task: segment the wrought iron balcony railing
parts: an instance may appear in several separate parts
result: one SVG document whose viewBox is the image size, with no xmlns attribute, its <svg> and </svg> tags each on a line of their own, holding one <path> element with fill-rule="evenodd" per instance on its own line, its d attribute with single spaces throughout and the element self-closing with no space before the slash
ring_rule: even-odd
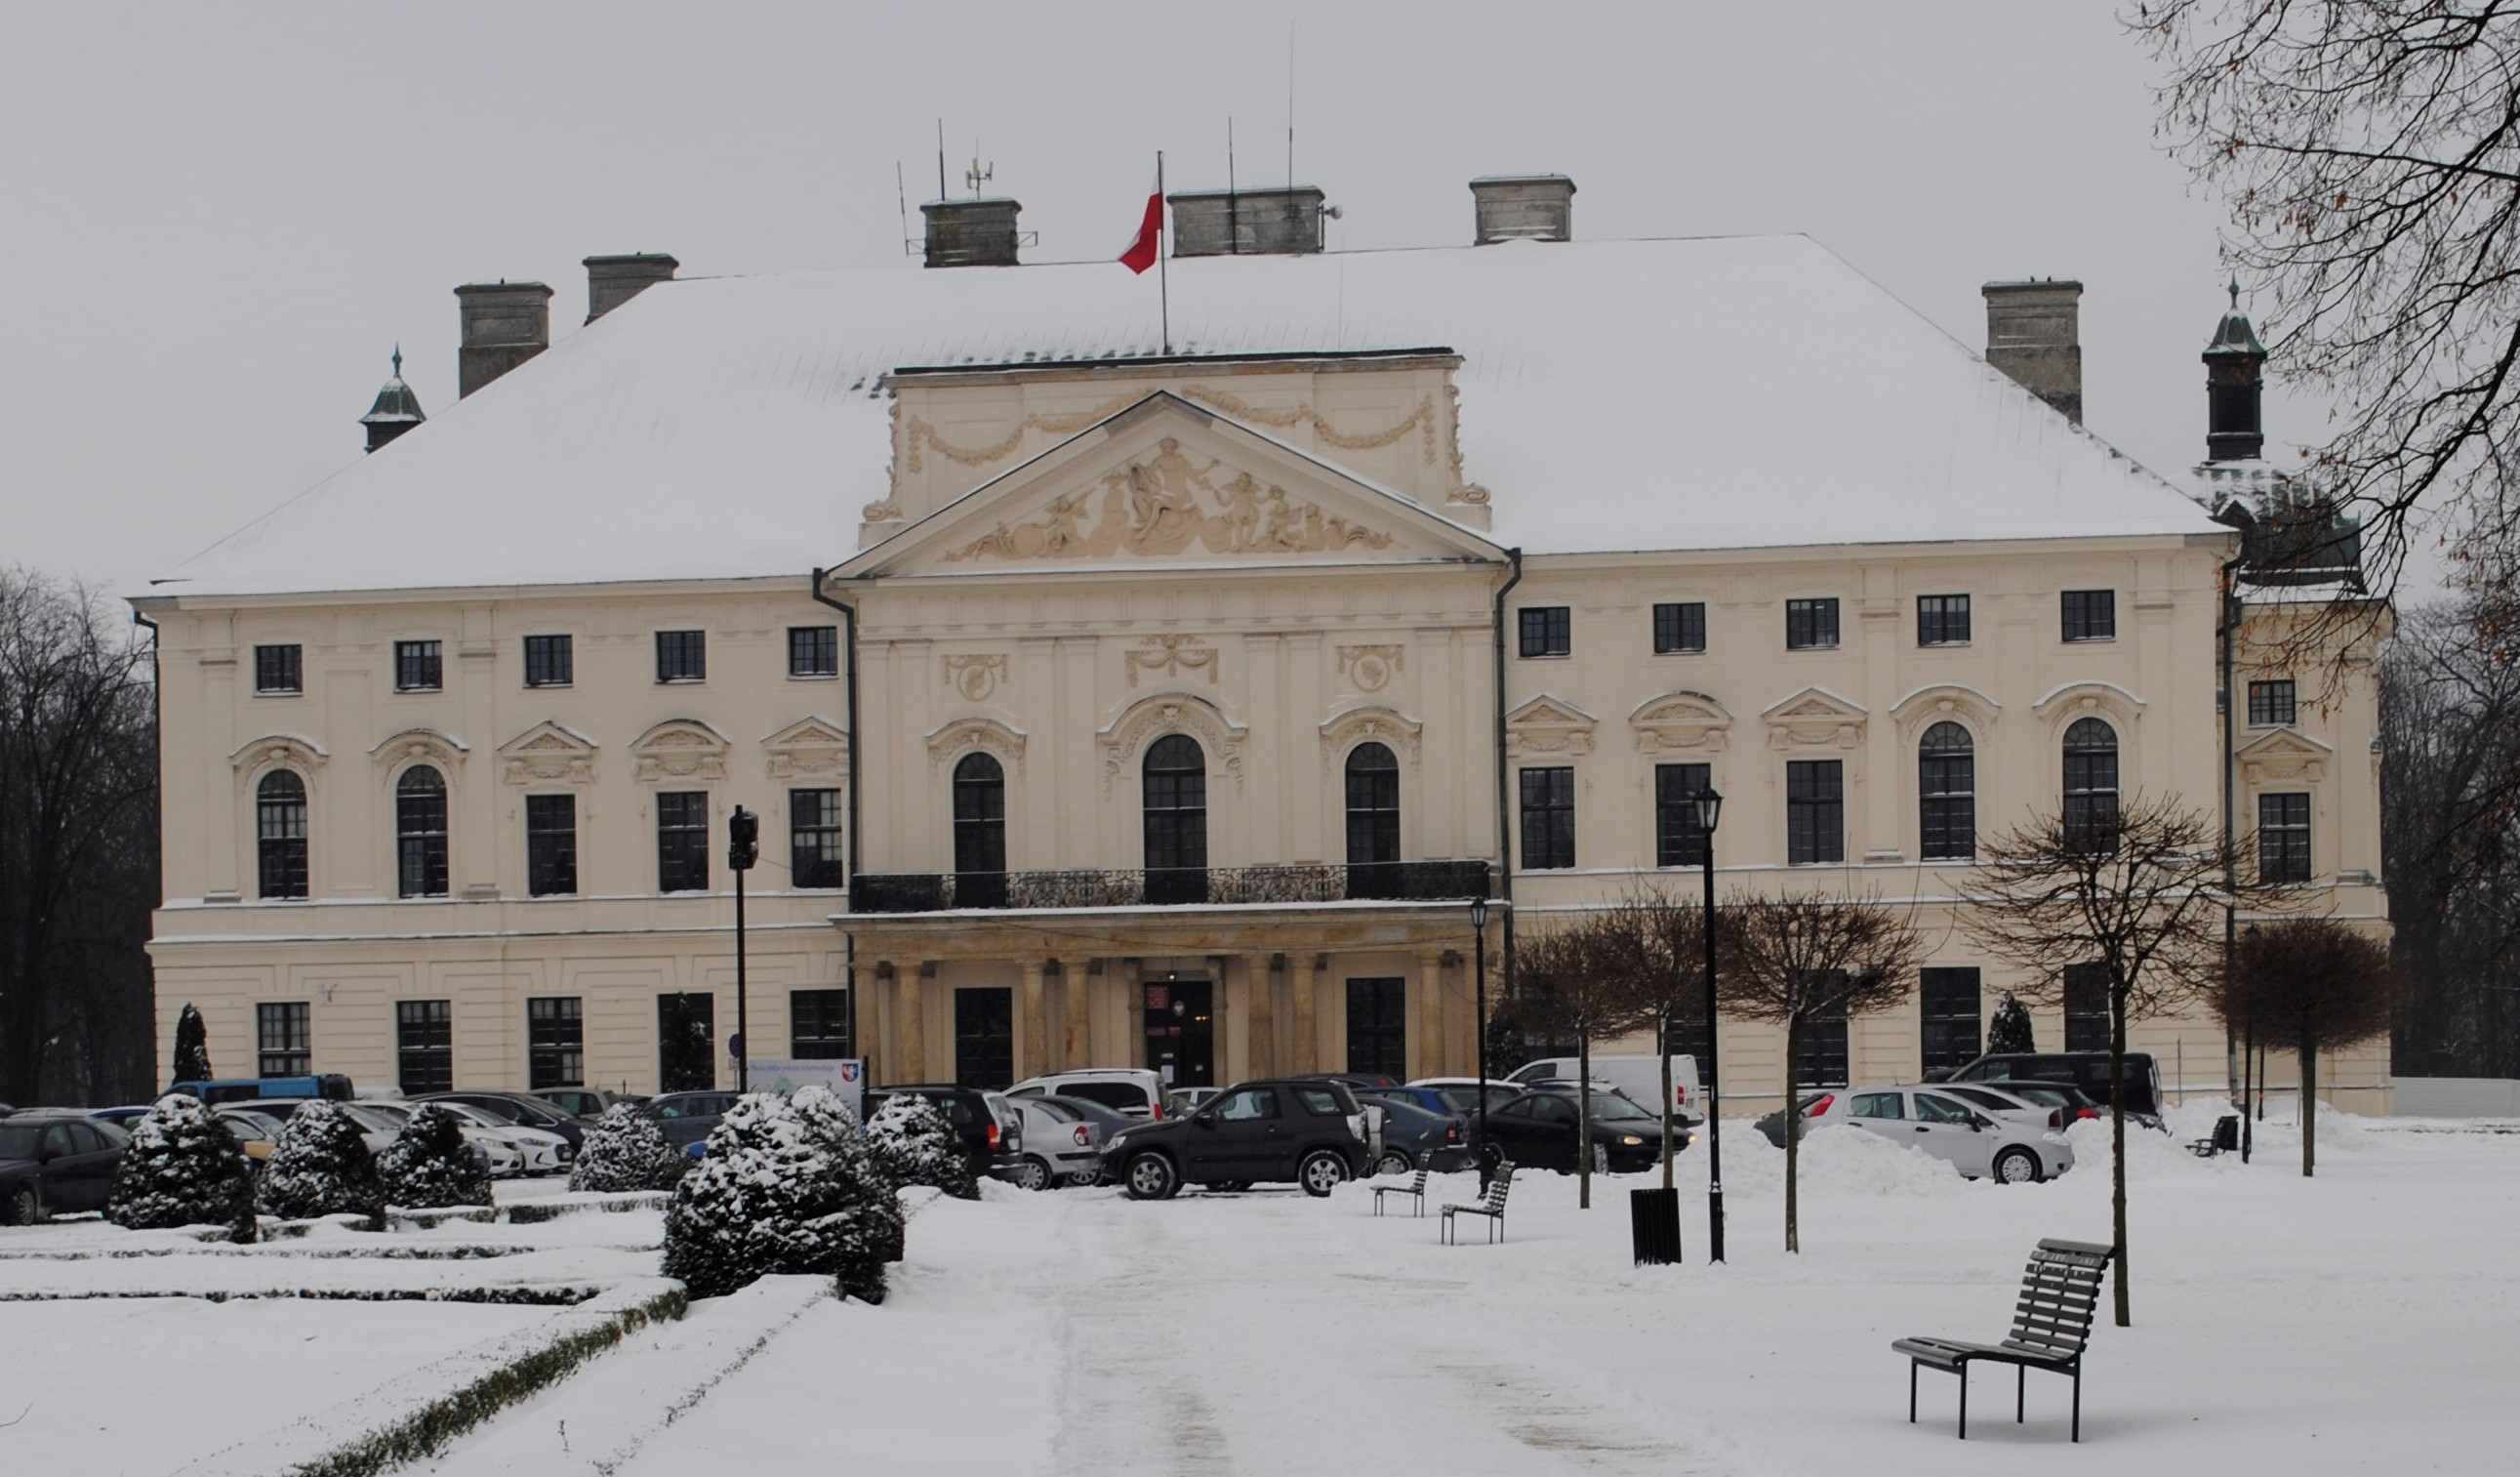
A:
<svg viewBox="0 0 2520 1477">
<path fill-rule="evenodd" d="M 1164 905 L 1321 902 L 1348 900 L 1462 900 L 1493 896 L 1491 865 L 1480 859 L 1378 863 L 925 874 L 861 873 L 848 890 L 853 913 L 911 913 L 956 909 L 1043 909 Z"/>
</svg>

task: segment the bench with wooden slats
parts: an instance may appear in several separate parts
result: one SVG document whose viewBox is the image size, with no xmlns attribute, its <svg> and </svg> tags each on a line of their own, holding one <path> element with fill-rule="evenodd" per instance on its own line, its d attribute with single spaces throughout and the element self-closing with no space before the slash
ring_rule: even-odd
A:
<svg viewBox="0 0 2520 1477">
<path fill-rule="evenodd" d="M 1415 1215 L 1422 1218 L 1431 1166 L 1431 1150 L 1419 1153 L 1415 1174 L 1404 1185 L 1377 1185 L 1372 1187 L 1374 1216 L 1383 1214 L 1383 1198 L 1388 1195 L 1409 1197 L 1413 1203 Z"/>
<path fill-rule="evenodd" d="M 1454 1218 L 1458 1215 L 1473 1215 L 1489 1218 L 1491 1243 L 1501 1238 L 1503 1221 L 1515 1165 L 1510 1161 L 1503 1161 L 1497 1167 L 1488 1186 L 1476 1202 L 1468 1204 L 1446 1204 L 1441 1209 L 1439 1240 L 1457 1243 Z"/>
<path fill-rule="evenodd" d="M 2096 1307 L 2102 1274 L 2115 1253 L 2110 1245 L 2043 1238 L 2027 1266 L 2011 1331 L 2000 1344 L 1988 1345 L 1927 1337 L 1895 1340 L 1893 1350 L 1911 1357 L 1910 1421 L 1916 1420 L 1916 1370 L 1927 1366 L 1954 1373 L 1959 1378 L 1958 1436 L 1966 1437 L 1967 1364 L 1976 1360 L 2016 1365 L 2016 1423 L 2025 1420 L 2027 1370 L 2036 1367 L 2070 1376 L 2073 1381 L 2072 1439 L 2078 1443 L 2082 1362 Z"/>
</svg>

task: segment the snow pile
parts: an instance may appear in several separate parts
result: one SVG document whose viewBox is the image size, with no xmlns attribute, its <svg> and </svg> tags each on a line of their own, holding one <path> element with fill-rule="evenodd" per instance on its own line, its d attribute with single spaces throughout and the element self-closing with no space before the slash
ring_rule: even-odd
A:
<svg viewBox="0 0 2520 1477">
<path fill-rule="evenodd" d="M 486 1162 L 464 1137 L 459 1119 L 440 1103 L 425 1103 L 411 1116 L 376 1162 L 389 1204 L 404 1209 L 489 1206 L 492 1198 Z"/>
<path fill-rule="evenodd" d="M 689 1161 L 670 1144 L 657 1121 L 632 1103 L 613 1103 L 585 1136 L 567 1182 L 571 1192 L 616 1192 L 671 1189 L 680 1179 Z"/>
<path fill-rule="evenodd" d="M 133 1124 L 131 1141 L 119 1161 L 105 1219 L 128 1229 L 158 1229 L 206 1224 L 232 1226 L 232 1239 L 246 1243 L 254 1240 L 254 1188 L 250 1166 L 226 1125 L 196 1098 L 175 1093 L 160 1101 Z"/>
<path fill-rule="evenodd" d="M 899 1209 L 890 1185 L 864 1171 L 863 1162 L 833 1148 L 827 1119 L 798 1113 L 788 1101 L 765 1093 L 742 1097 L 709 1135 L 706 1155 L 681 1180 L 665 1222 L 663 1272 L 682 1281 L 696 1297 L 721 1296 L 773 1273 L 817 1273 L 833 1277 L 839 1291 L 875 1304 L 884 1297 L 886 1253 L 898 1242 Z"/>
<path fill-rule="evenodd" d="M 928 1184 L 958 1199 L 979 1199 L 978 1185 L 958 1135 L 935 1103 L 915 1093 L 897 1092 L 887 1097 L 868 1125 L 868 1142 L 875 1163 L 894 1188 Z"/>
<path fill-rule="evenodd" d="M 292 1114 L 265 1168 L 259 1196 L 263 1213 L 295 1221 L 341 1214 L 360 1216 L 373 1224 L 381 1223 L 386 1195 L 374 1158 L 357 1124 L 335 1103 L 320 1099 L 305 1103 Z"/>
<path fill-rule="evenodd" d="M 1943 1196 L 1964 1192 L 1970 1185 L 1949 1162 L 1851 1124 L 1813 1129 L 1799 1141 L 1798 1187 L 1806 1205 L 1814 1194 L 1882 1197 Z M 1725 1134 L 1727 1187 L 1781 1197 L 1785 1164 L 1784 1151 L 1741 1125 Z"/>
</svg>

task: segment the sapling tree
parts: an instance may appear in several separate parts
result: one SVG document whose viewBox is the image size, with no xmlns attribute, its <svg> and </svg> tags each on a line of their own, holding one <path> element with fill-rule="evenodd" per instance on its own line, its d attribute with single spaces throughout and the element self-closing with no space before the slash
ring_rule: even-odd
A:
<svg viewBox="0 0 2520 1477">
<path fill-rule="evenodd" d="M 488 1206 L 492 1200 L 490 1177 L 484 1157 L 464 1137 L 461 1120 L 443 1105 L 431 1102 L 420 1104 L 377 1160 L 378 1173 L 383 1181 L 386 1203 L 411 1210 L 460 1206 Z"/>
<path fill-rule="evenodd" d="M 1514 1011 L 1517 1020 L 1547 1036 L 1576 1041 L 1579 1065 L 1577 1162 L 1579 1208 L 1590 1209 L 1595 1151 L 1592 1133 L 1591 1047 L 1595 1040 L 1626 1034 L 1652 1020 L 1653 1002 L 1641 994 L 1637 979 L 1619 968 L 1610 930 L 1599 919 L 1533 927 L 1518 940 Z"/>
<path fill-rule="evenodd" d="M 255 1237 L 253 1170 L 227 1125 L 195 1097 L 171 1093 L 133 1123 L 130 1141 L 119 1161 L 104 1217 L 108 1222 L 133 1230 L 212 1224 L 230 1227 L 232 1241 L 249 1244 Z"/>
<path fill-rule="evenodd" d="M 2211 993 L 2226 1026 L 2261 1039 L 2290 1043 L 2299 1054 L 2303 1177 L 2315 1175 L 2318 1054 L 2382 1038 L 2391 1028 L 2401 984 L 2386 946 L 2363 931 L 2329 917 L 2306 917 L 2272 921 L 2245 929 L 2233 948 L 2229 972 Z"/>
<path fill-rule="evenodd" d="M 1624 992 L 1655 1030 L 1660 1060 L 1663 1188 L 1673 1187 L 1677 1102 L 1671 1065 L 1671 1026 L 1677 1022 L 1703 1022 L 1705 1005 L 1705 907 L 1700 900 L 1678 898 L 1655 884 L 1638 885 L 1591 924 L 1600 970 L 1624 984 Z"/>
</svg>

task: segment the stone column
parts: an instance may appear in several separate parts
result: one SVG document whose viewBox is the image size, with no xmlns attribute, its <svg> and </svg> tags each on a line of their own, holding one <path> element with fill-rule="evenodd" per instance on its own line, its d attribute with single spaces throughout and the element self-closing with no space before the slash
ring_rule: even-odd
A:
<svg viewBox="0 0 2520 1477">
<path fill-rule="evenodd" d="M 1123 993 L 1123 1021 L 1126 1037 L 1121 1045 L 1120 1060 L 1141 1067 L 1151 1065 L 1145 1060 L 1143 960 L 1136 958 L 1115 960 L 1111 972 L 1117 975 L 1117 987 Z"/>
<path fill-rule="evenodd" d="M 1273 981 L 1276 962 L 1282 955 L 1255 955 L 1244 958 L 1250 980 L 1248 1063 L 1250 1076 L 1257 1078 L 1274 1077 L 1278 1070 L 1278 1037 L 1275 1015 Z"/>
<path fill-rule="evenodd" d="M 897 1042 L 892 1081 L 917 1083 L 926 1081 L 926 1063 L 922 1015 L 923 977 L 920 963 L 915 961 L 894 961 L 894 1009 Z"/>
<path fill-rule="evenodd" d="M 1014 1076 L 1019 1080 L 1047 1071 L 1046 1050 L 1046 1020 L 1044 1004 L 1045 960 L 1037 957 L 1024 959 L 1021 964 L 1021 986 L 1017 1001 L 1018 1018 Z"/>
<path fill-rule="evenodd" d="M 1090 1064 L 1090 989 L 1096 974 L 1096 961 L 1062 961 L 1061 977 L 1064 1025 L 1058 1066 L 1060 1070 L 1075 1070 Z"/>
<path fill-rule="evenodd" d="M 1298 1074 L 1319 1071 L 1318 1021 L 1316 987 L 1317 955 L 1308 951 L 1288 956 L 1293 992 L 1293 1014 L 1292 1070 Z"/>
<path fill-rule="evenodd" d="M 1440 1074 L 1444 1069 L 1445 1058 L 1442 1000 L 1442 950 L 1418 953 L 1418 1003 L 1410 1054 L 1412 1061 L 1410 1076 L 1414 1078 Z"/>
</svg>

